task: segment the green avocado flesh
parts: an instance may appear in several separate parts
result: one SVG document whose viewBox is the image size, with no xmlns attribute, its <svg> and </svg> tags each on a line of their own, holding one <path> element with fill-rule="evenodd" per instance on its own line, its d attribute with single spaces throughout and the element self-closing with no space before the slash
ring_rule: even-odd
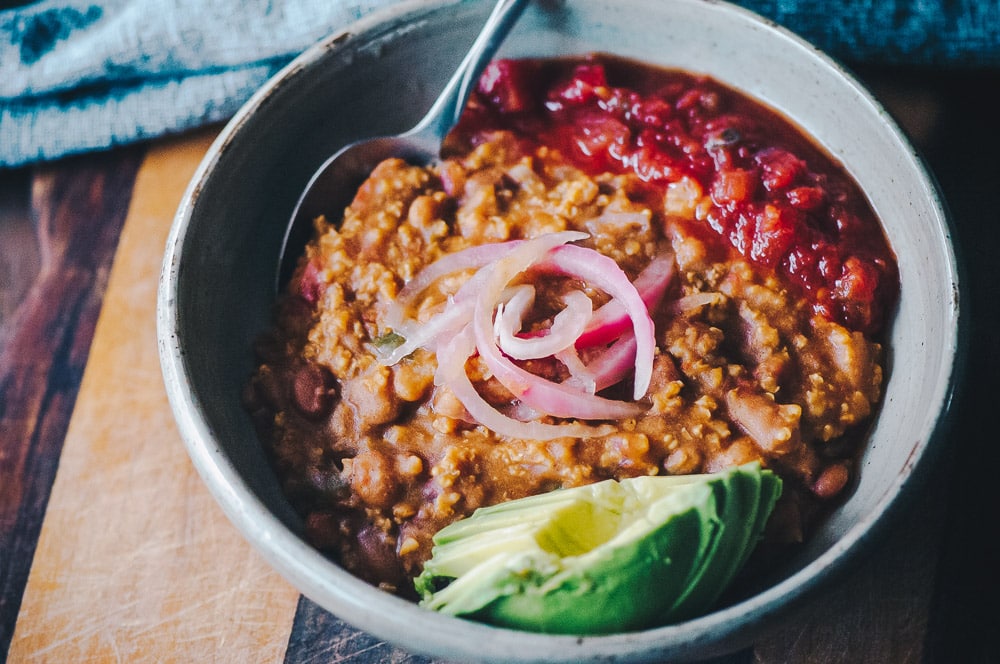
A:
<svg viewBox="0 0 1000 664">
<path fill-rule="evenodd" d="M 529 631 L 570 634 L 601 634 L 635 630 L 682 621 L 708 611 L 742 567 L 756 545 L 781 491 L 781 479 L 753 462 L 715 474 L 609 480 L 577 488 L 558 490 L 477 510 L 472 516 L 443 528 L 435 535 L 432 556 L 415 582 L 423 606 L 449 614 Z"/>
</svg>

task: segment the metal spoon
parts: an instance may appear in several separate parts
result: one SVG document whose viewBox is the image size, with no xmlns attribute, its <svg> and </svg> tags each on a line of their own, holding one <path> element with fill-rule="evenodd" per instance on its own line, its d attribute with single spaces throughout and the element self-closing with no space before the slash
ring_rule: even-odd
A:
<svg viewBox="0 0 1000 664">
<path fill-rule="evenodd" d="M 441 144 L 446 134 L 456 123 L 479 76 L 523 11 L 528 0 L 499 0 L 469 51 L 429 111 L 414 128 L 400 135 L 362 140 L 345 146 L 326 161 L 312 177 L 300 198 L 293 213 L 283 241 L 276 285 L 279 292 L 291 277 L 300 254 L 311 234 L 313 220 L 321 214 L 343 210 L 350 202 L 357 188 L 379 162 L 390 157 L 398 157 L 415 164 L 428 164 L 438 158 Z"/>
</svg>

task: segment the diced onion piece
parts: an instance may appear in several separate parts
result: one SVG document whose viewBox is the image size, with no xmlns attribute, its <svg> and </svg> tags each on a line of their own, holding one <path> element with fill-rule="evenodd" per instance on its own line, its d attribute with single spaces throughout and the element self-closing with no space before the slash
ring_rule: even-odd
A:
<svg viewBox="0 0 1000 664">
<path fill-rule="evenodd" d="M 608 227 L 616 227 L 617 229 L 640 228 L 646 228 L 650 225 L 650 220 L 648 212 L 633 212 L 617 210 L 605 209 L 602 214 L 591 222 L 593 224 Z"/>
<path fill-rule="evenodd" d="M 629 327 L 631 322 L 621 301 L 613 299 L 597 310 L 583 334 L 577 339 L 576 346 L 580 349 L 606 344 L 620 337 Z M 675 260 L 672 252 L 667 252 L 654 258 L 637 277 L 633 284 L 649 312 L 658 308 L 675 272 Z"/>
<path fill-rule="evenodd" d="M 508 302 L 499 304 L 494 329 L 501 350 L 509 357 L 521 360 L 544 358 L 554 355 L 573 345 L 585 328 L 593 313 L 592 302 L 588 296 L 581 291 L 576 290 L 566 293 L 562 299 L 567 306 L 555 316 L 550 327 L 544 335 L 533 336 L 524 338 L 516 336 L 522 326 L 523 318 L 534 302 L 535 288 L 528 286 L 521 286 L 516 294 Z"/>
<path fill-rule="evenodd" d="M 613 425 L 591 426 L 576 422 L 555 425 L 538 422 L 522 422 L 506 416 L 495 409 L 479 395 L 466 373 L 465 362 L 475 352 L 476 344 L 471 330 L 467 327 L 442 347 L 443 356 L 448 358 L 448 362 L 439 362 L 436 383 L 448 386 L 475 420 L 498 434 L 514 438 L 529 440 L 550 440 L 563 437 L 585 438 L 608 435 L 614 431 Z"/>
<path fill-rule="evenodd" d="M 634 400 L 641 399 L 647 391 L 652 373 L 652 367 L 655 350 L 654 325 L 646 306 L 635 287 L 614 260 L 595 251 L 572 245 L 554 247 L 538 265 L 540 269 L 579 278 L 600 288 L 621 302 L 631 322 L 636 342 L 636 350 L 634 360 L 635 371 L 633 391 Z"/>
</svg>

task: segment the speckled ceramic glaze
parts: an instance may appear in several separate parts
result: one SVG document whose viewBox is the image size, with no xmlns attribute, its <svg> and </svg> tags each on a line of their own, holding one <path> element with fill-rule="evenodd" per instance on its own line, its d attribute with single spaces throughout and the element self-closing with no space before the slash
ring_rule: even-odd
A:
<svg viewBox="0 0 1000 664">
<path fill-rule="evenodd" d="M 881 219 L 901 267 L 901 297 L 892 327 L 885 399 L 864 456 L 859 486 L 793 560 L 746 601 L 686 623 L 624 635 L 580 638 L 519 633 L 435 614 L 365 584 L 319 554 L 299 538 L 302 524 L 283 497 L 239 397 L 253 366 L 251 340 L 268 326 L 278 254 L 287 217 L 314 169 L 331 153 L 350 140 L 408 129 L 425 112 L 483 23 L 493 3 L 432 0 L 403 4 L 351 26 L 302 55 L 255 95 L 221 133 L 191 183 L 168 240 L 159 293 L 158 330 L 165 385 L 190 457 L 229 518 L 275 567 L 307 596 L 353 625 L 410 650 L 463 661 L 550 662 L 691 660 L 735 650 L 859 557 L 913 492 L 938 451 L 959 364 L 959 284 L 948 224 L 937 190 L 914 151 L 876 100 L 836 64 L 794 36 L 736 7 L 702 0 L 539 0 L 530 6 L 501 50 L 501 56 L 547 56 L 604 51 L 657 64 L 707 73 L 779 109 L 817 139 L 859 181 Z"/>
</svg>

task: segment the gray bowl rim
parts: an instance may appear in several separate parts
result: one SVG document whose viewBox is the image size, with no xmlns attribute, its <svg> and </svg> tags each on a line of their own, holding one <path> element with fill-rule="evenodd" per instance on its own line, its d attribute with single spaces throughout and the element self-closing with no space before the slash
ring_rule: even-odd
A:
<svg viewBox="0 0 1000 664">
<path fill-rule="evenodd" d="M 906 506 L 902 496 L 917 493 L 939 454 L 966 362 L 967 317 L 960 314 L 965 297 L 959 286 L 962 269 L 953 239 L 953 222 L 933 174 L 894 119 L 844 65 L 786 28 L 750 10 L 719 0 L 682 0 L 687 3 L 709 5 L 764 26 L 777 38 L 823 63 L 877 113 L 887 130 L 906 146 L 938 213 L 939 233 L 946 245 L 953 295 L 949 310 L 953 324 L 946 351 L 951 359 L 950 379 L 938 390 L 940 409 L 931 431 L 914 448 L 909 463 L 886 490 L 868 517 L 859 521 L 832 546 L 800 570 L 747 599 L 686 622 L 641 631 L 599 636 L 548 635 L 511 630 L 437 614 L 370 586 L 337 566 L 290 531 L 249 489 L 217 442 L 204 414 L 205 409 L 190 388 L 180 334 L 179 309 L 175 295 L 184 239 L 200 194 L 215 165 L 255 111 L 279 88 L 323 61 L 347 43 L 387 23 L 468 0 L 406 0 L 363 17 L 310 47 L 267 81 L 235 114 L 211 145 L 185 191 L 168 236 L 157 292 L 157 340 L 166 393 L 184 444 L 196 470 L 223 511 L 253 547 L 295 587 L 325 609 L 359 629 L 413 651 L 430 655 L 499 662 L 611 660 L 652 661 L 665 657 L 690 658 L 721 654 L 745 645 L 749 636 L 773 625 L 797 605 L 846 571 L 883 536 L 894 514 Z M 488 644 L 502 646 L 499 655 L 486 654 Z"/>
</svg>

